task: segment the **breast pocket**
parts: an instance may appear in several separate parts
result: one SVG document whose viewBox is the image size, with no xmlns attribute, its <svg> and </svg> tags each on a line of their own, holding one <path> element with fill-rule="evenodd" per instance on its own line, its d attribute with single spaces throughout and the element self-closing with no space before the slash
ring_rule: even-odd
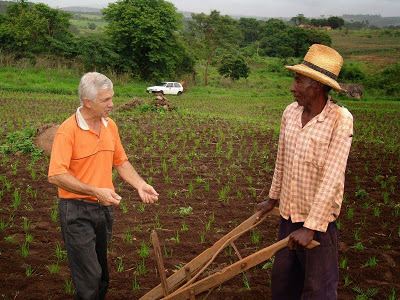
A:
<svg viewBox="0 0 400 300">
<path fill-rule="evenodd" d="M 308 145 L 305 156 L 305 162 L 310 163 L 314 165 L 319 168 L 323 168 L 326 159 L 327 151 L 328 153 L 329 142 L 327 141 L 319 140 L 315 138 L 311 138 Z"/>
</svg>

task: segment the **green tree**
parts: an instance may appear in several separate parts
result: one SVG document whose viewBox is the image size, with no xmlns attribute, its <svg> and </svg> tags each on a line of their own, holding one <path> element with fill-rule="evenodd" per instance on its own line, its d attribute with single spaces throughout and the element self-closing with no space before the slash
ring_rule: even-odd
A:
<svg viewBox="0 0 400 300">
<path fill-rule="evenodd" d="M 332 16 L 327 19 L 327 25 L 332 27 L 332 29 L 334 29 L 341 28 L 344 24 L 345 23 L 344 19 L 340 18 L 341 17 Z"/>
<path fill-rule="evenodd" d="M 31 5 L 27 2 L 23 0 L 12 4 L 7 7 L 6 15 L 0 19 L 0 47 L 5 50 L 11 51 L 20 56 L 24 56 L 32 54 L 45 53 L 59 55 L 72 55 L 74 50 L 72 41 L 73 36 L 69 28 L 70 24 L 69 19 L 71 14 L 55 9 L 53 9 L 46 5 L 41 3 Z"/>
<path fill-rule="evenodd" d="M 83 63 L 87 71 L 91 70 L 95 70 L 101 72 L 107 71 L 115 68 L 118 64 L 119 60 L 119 56 L 114 50 L 114 46 L 110 38 L 103 33 L 93 33 L 85 35 L 81 35 L 77 37 L 77 56 Z"/>
<path fill-rule="evenodd" d="M 331 46 L 332 44 L 332 39 L 325 31 L 310 29 L 308 30 L 306 30 L 307 38 L 307 42 L 309 45 L 316 44 L 322 44 L 327 46 Z"/>
<path fill-rule="evenodd" d="M 292 23 L 293 21 L 293 24 L 297 26 L 300 25 L 306 25 L 310 24 L 310 20 L 307 18 L 303 16 L 305 15 L 301 14 L 299 14 L 295 17 L 292 17 L 291 20 Z"/>
<path fill-rule="evenodd" d="M 254 18 L 240 18 L 238 23 L 237 26 L 242 32 L 243 36 L 243 45 L 247 45 L 256 41 L 257 40 L 259 40 L 259 36 L 261 31 L 262 25 L 262 21 L 258 20 Z"/>
<path fill-rule="evenodd" d="M 214 9 L 208 16 L 203 13 L 197 14 L 192 14 L 193 21 L 189 21 L 189 34 L 199 51 L 199 56 L 206 60 L 205 83 L 206 87 L 208 84 L 208 68 L 217 52 L 218 49 L 229 49 L 241 39 L 240 33 L 235 25 L 235 20 L 228 16 L 221 16 L 219 12 Z"/>
<path fill-rule="evenodd" d="M 89 22 L 88 24 L 88 28 L 91 30 L 95 30 L 97 26 L 96 25 L 94 22 Z"/>
<path fill-rule="evenodd" d="M 226 55 L 222 58 L 220 67 L 218 69 L 219 74 L 223 76 L 231 78 L 232 80 L 236 80 L 242 77 L 247 78 L 250 72 L 250 69 L 248 65 L 242 57 L 237 57 L 230 55 Z"/>
<path fill-rule="evenodd" d="M 112 40 L 115 45 L 115 50 L 120 56 L 119 70 L 132 72 L 139 75 L 142 79 L 160 79 L 167 77 L 176 76 L 178 72 L 185 72 L 193 70 L 194 60 L 188 55 L 179 35 L 178 30 L 182 28 L 182 15 L 176 12 L 176 8 L 172 3 L 162 0 L 121 0 L 114 3 L 110 3 L 107 8 L 103 10 L 104 19 L 109 22 L 105 30 Z M 186 60 L 183 64 L 183 58 Z"/>
<path fill-rule="evenodd" d="M 263 37 L 260 41 L 260 54 L 262 55 L 285 58 L 286 57 L 298 57 L 304 55 L 310 45 L 307 42 L 307 37 L 306 30 L 302 28 L 298 27 L 289 26 L 285 25 L 283 21 L 275 19 L 271 19 L 266 22 L 262 34 Z"/>
</svg>

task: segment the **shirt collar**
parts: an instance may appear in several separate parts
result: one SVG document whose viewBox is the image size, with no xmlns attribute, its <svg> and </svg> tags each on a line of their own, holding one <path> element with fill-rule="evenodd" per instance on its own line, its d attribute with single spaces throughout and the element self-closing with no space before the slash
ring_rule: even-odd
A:
<svg viewBox="0 0 400 300">
<path fill-rule="evenodd" d="M 324 108 L 320 114 L 318 115 L 317 120 L 319 122 L 323 122 L 328 115 L 331 110 L 331 106 L 332 102 L 331 103 L 331 98 L 332 97 L 328 96 L 328 99 L 326 104 Z"/>
<path fill-rule="evenodd" d="M 82 107 L 83 106 L 79 107 L 78 106 L 76 113 L 76 119 L 78 127 L 79 127 L 84 130 L 89 130 L 89 127 L 86 121 L 83 117 L 80 111 Z M 108 122 L 105 118 L 101 117 L 103 124 L 106 128 L 108 124 Z"/>
</svg>

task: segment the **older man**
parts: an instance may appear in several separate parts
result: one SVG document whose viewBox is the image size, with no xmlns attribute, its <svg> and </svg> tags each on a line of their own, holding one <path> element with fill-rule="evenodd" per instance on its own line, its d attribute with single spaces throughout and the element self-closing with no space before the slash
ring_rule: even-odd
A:
<svg viewBox="0 0 400 300">
<path fill-rule="evenodd" d="M 59 215 L 62 235 L 67 251 L 75 293 L 75 299 L 104 299 L 109 285 L 109 277 L 107 261 L 107 248 L 111 237 L 114 215 L 113 206 L 120 203 L 121 198 L 115 191 L 112 181 L 112 168 L 114 167 L 122 178 L 138 191 L 139 196 L 144 203 L 153 203 L 158 200 L 158 193 L 141 178 L 129 162 L 120 140 L 117 125 L 108 117 L 113 107 L 113 85 L 110 79 L 99 73 L 94 72 L 85 74 L 81 79 L 78 90 L 81 104 L 77 111 L 60 126 L 56 134 L 53 145 L 48 175 L 49 182 L 58 186 L 59 204 Z"/>
<path fill-rule="evenodd" d="M 256 206 L 263 214 L 272 209 L 279 202 L 280 216 L 279 240 L 289 237 L 288 247 L 278 252 L 275 257 L 271 278 L 272 279 L 272 299 L 337 299 L 338 273 L 338 232 L 335 221 L 340 212 L 344 188 L 345 171 L 353 134 L 353 118 L 348 110 L 333 103 L 328 95 L 331 88 L 344 92 L 337 82 L 337 77 L 344 61 L 338 52 L 329 47 L 316 44 L 311 46 L 302 63 L 294 66 L 285 67 L 295 72 L 294 82 L 291 90 L 296 101 L 286 108 L 282 117 L 276 166 L 268 199 Z M 321 245 L 311 250 L 304 250 L 313 239 L 319 241 Z"/>
</svg>

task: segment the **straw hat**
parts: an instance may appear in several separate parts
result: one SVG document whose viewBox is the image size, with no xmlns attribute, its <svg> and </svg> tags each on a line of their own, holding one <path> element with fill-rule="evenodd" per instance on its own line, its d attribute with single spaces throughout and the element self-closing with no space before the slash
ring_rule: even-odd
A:
<svg viewBox="0 0 400 300">
<path fill-rule="evenodd" d="M 324 84 L 329 86 L 338 91 L 345 93 L 346 91 L 339 86 L 337 79 L 343 64 L 343 59 L 339 53 L 333 49 L 329 47 L 319 44 L 315 44 L 310 46 L 309 50 L 304 58 L 303 62 L 300 64 L 292 66 L 284 66 L 289 70 L 299 73 Z"/>
</svg>

